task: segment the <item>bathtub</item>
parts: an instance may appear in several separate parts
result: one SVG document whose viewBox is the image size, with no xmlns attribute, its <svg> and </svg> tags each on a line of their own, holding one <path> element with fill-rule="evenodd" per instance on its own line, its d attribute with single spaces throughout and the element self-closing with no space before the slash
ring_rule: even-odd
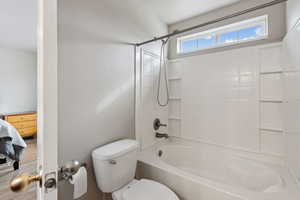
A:
<svg viewBox="0 0 300 200">
<path fill-rule="evenodd" d="M 160 142 L 153 146 L 140 152 L 137 174 L 138 178 L 148 178 L 156 180 L 167 185 L 174 191 L 175 191 L 182 200 L 279 200 L 300 200 L 299 190 L 281 160 L 277 158 L 263 156 L 253 153 L 239 151 L 226 149 L 214 145 L 188 141 L 173 138 L 169 140 Z"/>
</svg>

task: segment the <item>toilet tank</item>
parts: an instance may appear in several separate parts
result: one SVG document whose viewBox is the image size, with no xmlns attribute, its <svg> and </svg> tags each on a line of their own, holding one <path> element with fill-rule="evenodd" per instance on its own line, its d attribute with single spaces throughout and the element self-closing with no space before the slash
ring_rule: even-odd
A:
<svg viewBox="0 0 300 200">
<path fill-rule="evenodd" d="M 101 191 L 106 193 L 110 193 L 120 188 L 128 183 L 134 179 L 136 169 L 137 159 L 137 153 L 139 144 L 136 140 L 124 139 L 125 140 L 120 140 L 103 146 L 96 149 L 92 152 L 93 163 L 94 165 L 94 169 L 98 186 Z"/>
</svg>

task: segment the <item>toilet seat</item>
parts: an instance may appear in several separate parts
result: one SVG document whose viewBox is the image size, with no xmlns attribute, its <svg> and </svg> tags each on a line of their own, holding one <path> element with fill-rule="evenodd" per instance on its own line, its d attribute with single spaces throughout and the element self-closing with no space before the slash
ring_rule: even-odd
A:
<svg viewBox="0 0 300 200">
<path fill-rule="evenodd" d="M 145 179 L 141 179 L 140 181 L 136 181 L 132 184 L 129 184 L 120 190 L 120 191 L 115 192 L 117 193 L 119 192 L 119 194 L 115 196 L 114 200 L 161 200 L 159 199 L 166 200 L 179 200 L 179 199 L 174 192 L 164 185 L 160 183 L 151 180 Z"/>
</svg>

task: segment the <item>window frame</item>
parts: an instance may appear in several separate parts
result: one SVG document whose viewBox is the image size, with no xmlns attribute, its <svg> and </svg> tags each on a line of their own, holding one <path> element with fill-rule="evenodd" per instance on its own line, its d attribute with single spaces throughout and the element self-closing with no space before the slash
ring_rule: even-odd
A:
<svg viewBox="0 0 300 200">
<path fill-rule="evenodd" d="M 207 30 L 183 36 L 177 38 L 177 54 L 180 55 L 187 54 L 200 51 L 217 48 L 231 46 L 243 43 L 260 40 L 267 39 L 269 38 L 269 24 L 268 15 L 264 15 L 262 16 L 256 17 L 249 19 L 230 24 Z M 245 29 L 250 28 L 257 26 L 262 26 L 264 30 L 264 35 L 259 37 L 252 38 L 245 40 L 238 40 L 234 42 L 229 43 L 217 44 L 210 47 L 205 48 L 201 48 L 190 51 L 184 52 L 182 50 L 182 44 L 183 42 L 207 37 L 216 37 L 216 41 L 218 41 L 221 35 L 224 34 Z"/>
</svg>

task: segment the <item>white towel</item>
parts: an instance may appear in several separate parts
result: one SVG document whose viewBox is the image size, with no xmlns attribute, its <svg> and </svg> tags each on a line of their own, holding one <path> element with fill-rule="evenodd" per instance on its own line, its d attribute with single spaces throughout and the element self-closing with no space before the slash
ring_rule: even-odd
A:
<svg viewBox="0 0 300 200">
<path fill-rule="evenodd" d="M 25 148 L 27 147 L 26 143 L 25 142 L 21 136 L 15 128 L 10 124 L 8 122 L 1 119 L 0 120 L 0 138 L 7 137 L 13 138 L 12 139 L 12 144 Z"/>
</svg>

